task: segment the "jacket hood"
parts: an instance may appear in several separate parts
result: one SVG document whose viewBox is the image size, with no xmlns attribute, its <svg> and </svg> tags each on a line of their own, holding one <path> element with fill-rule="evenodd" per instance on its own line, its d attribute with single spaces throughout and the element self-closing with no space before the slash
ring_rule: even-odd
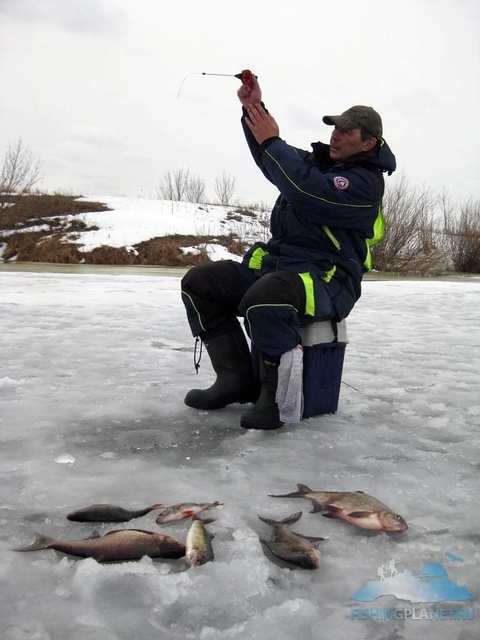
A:
<svg viewBox="0 0 480 640">
<path fill-rule="evenodd" d="M 396 170 L 396 158 L 386 141 L 382 138 L 379 145 L 378 145 L 371 151 L 364 154 L 359 154 L 357 161 L 360 164 L 373 166 L 390 175 Z"/>
<path fill-rule="evenodd" d="M 391 175 L 396 170 L 396 159 L 387 142 L 382 138 L 379 145 L 369 152 L 356 154 L 339 163 L 333 162 L 329 156 L 329 145 L 321 142 L 312 143 L 312 147 L 315 160 L 322 170 L 330 169 L 334 167 L 343 168 L 354 165 L 359 165 L 376 169 Z"/>
</svg>

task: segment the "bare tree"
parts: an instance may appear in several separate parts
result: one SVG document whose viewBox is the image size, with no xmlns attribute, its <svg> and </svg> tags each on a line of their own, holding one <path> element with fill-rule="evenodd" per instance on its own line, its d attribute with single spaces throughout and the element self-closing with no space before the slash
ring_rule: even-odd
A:
<svg viewBox="0 0 480 640">
<path fill-rule="evenodd" d="M 218 199 L 219 203 L 224 206 L 231 204 L 231 201 L 236 190 L 236 178 L 230 175 L 224 171 L 221 176 L 215 179 L 215 193 Z"/>
<path fill-rule="evenodd" d="M 157 193 L 160 198 L 168 200 L 202 203 L 206 201 L 206 190 L 204 181 L 200 177 L 196 176 L 191 177 L 189 171 L 184 169 L 179 169 L 172 172 L 165 172 L 157 189 Z"/>
<path fill-rule="evenodd" d="M 168 171 L 164 173 L 163 177 L 161 179 L 156 193 L 162 198 L 167 200 L 180 201 L 184 200 L 184 195 L 189 175 L 189 171 L 184 169 L 178 169 L 173 172 Z"/>
<path fill-rule="evenodd" d="M 372 249 L 375 269 L 400 273 L 437 274 L 446 271 L 448 267 L 447 252 L 443 235 L 440 230 L 436 216 L 440 199 L 428 188 L 419 189 L 408 184 L 406 177 L 402 174 L 400 178 L 386 188 L 383 204 L 386 226 L 385 238 Z"/>
<path fill-rule="evenodd" d="M 0 177 L 0 208 L 3 208 L 9 200 L 8 196 L 29 194 L 32 189 L 42 178 L 42 163 L 23 142 L 20 137 L 17 142 L 8 145 Z"/>
<path fill-rule="evenodd" d="M 206 188 L 205 183 L 201 177 L 197 176 L 193 176 L 188 180 L 185 191 L 185 201 L 193 203 L 205 203 L 207 198 L 206 197 Z"/>
<path fill-rule="evenodd" d="M 444 219 L 444 234 L 449 247 L 451 260 L 455 271 L 463 273 L 480 273 L 480 200 L 471 200 L 460 204 L 458 211 L 452 206 L 448 197 L 444 193 L 441 200 L 441 206 Z"/>
</svg>

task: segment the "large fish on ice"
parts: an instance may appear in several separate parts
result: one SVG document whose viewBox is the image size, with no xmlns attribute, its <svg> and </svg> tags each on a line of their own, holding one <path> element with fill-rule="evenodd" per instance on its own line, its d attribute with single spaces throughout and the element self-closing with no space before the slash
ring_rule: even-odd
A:
<svg viewBox="0 0 480 640">
<path fill-rule="evenodd" d="M 354 492 L 336 492 L 314 491 L 300 482 L 297 486 L 298 491 L 287 494 L 269 496 L 279 498 L 305 498 L 312 501 L 313 508 L 311 513 L 320 513 L 325 517 L 341 519 L 363 529 L 390 532 L 405 532 L 408 527 L 404 519 L 374 497 L 360 491 Z"/>
<path fill-rule="evenodd" d="M 125 522 L 142 516 L 154 510 L 162 509 L 166 506 L 162 503 L 156 503 L 143 509 L 133 510 L 126 509 L 120 506 L 108 504 L 96 504 L 81 508 L 70 513 L 66 516 L 68 520 L 80 522 Z"/>
<path fill-rule="evenodd" d="M 137 529 L 114 530 L 102 536 L 98 532 L 94 532 L 90 537 L 78 540 L 60 540 L 37 534 L 35 542 L 30 546 L 14 549 L 14 551 L 34 551 L 46 549 L 53 549 L 68 554 L 84 558 L 91 557 L 99 562 L 108 561 L 119 561 L 139 559 L 144 556 L 149 556 L 153 558 L 176 559 L 184 557 L 186 548 L 184 544 L 165 534 Z"/>
<path fill-rule="evenodd" d="M 302 512 L 300 511 L 289 516 L 280 521 L 276 521 L 272 519 L 259 516 L 260 520 L 273 527 L 270 540 L 260 538 L 260 542 L 264 545 L 276 556 L 284 561 L 306 569 L 316 569 L 320 566 L 322 557 L 320 551 L 317 547 L 317 543 L 325 539 L 321 537 L 314 537 L 306 536 L 290 531 L 288 527 L 296 522 L 300 519 Z"/>
</svg>

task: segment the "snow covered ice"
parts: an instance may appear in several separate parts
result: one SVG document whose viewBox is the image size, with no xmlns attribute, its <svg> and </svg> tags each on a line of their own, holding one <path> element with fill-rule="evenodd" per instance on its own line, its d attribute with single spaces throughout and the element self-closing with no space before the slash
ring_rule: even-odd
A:
<svg viewBox="0 0 480 640">
<path fill-rule="evenodd" d="M 32 272 L 1 269 L 0 471 L 1 577 L 0 638 L 7 640 L 115 640 L 163 638 L 175 639 L 374 639 L 475 640 L 478 636 L 478 620 L 361 620 L 351 616 L 354 608 L 386 609 L 418 606 L 389 594 L 367 604 L 350 598 L 377 577 L 377 568 L 394 559 L 398 570 L 418 576 L 427 563 L 441 563 L 451 580 L 479 598 L 479 555 L 480 291 L 480 279 L 365 281 L 363 296 L 347 321 L 349 335 L 338 413 L 308 419 L 272 432 L 243 431 L 239 426 L 240 404 L 213 412 L 192 410 L 182 402 L 190 387 L 207 387 L 215 377 L 205 352 L 197 376 L 193 364 L 193 344 L 180 299 L 180 272 L 129 268 L 86 270 L 79 268 Z M 21 554 L 10 549 L 31 544 L 37 532 L 56 538 L 76 539 L 118 528 L 141 528 L 165 532 L 184 541 L 190 521 L 155 525 L 156 511 L 122 525 L 69 522 L 66 513 L 100 501 L 137 509 L 153 503 L 209 502 L 224 501 L 223 509 L 210 512 L 215 560 L 191 569 L 184 560 L 126 562 L 106 564 L 72 558 L 50 550 Z M 312 513 L 309 500 L 269 498 L 267 494 L 293 492 L 298 481 L 316 490 L 361 490 L 378 498 L 406 519 L 410 529 L 404 534 L 373 533 Z M 323 565 L 316 571 L 296 570 L 272 562 L 258 540 L 271 532 L 257 515 L 280 519 L 302 509 L 303 515 L 292 531 L 322 537 Z M 426 604 L 427 608 L 475 608 L 476 601 Z"/>
</svg>

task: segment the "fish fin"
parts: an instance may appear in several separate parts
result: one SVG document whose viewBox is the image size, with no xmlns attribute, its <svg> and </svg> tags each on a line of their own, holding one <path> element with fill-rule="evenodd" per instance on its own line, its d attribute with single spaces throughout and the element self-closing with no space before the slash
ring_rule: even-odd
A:
<svg viewBox="0 0 480 640">
<path fill-rule="evenodd" d="M 163 503 L 154 503 L 156 504 L 152 504 L 149 508 L 150 510 L 154 510 L 161 509 L 165 508 L 165 504 Z"/>
<path fill-rule="evenodd" d="M 312 491 L 308 486 L 300 483 L 297 483 L 297 486 L 298 492 L 303 494 L 307 493 L 311 493 Z"/>
<path fill-rule="evenodd" d="M 93 539 L 102 537 L 98 530 L 94 530 L 87 539 Z"/>
<path fill-rule="evenodd" d="M 182 515 L 183 520 L 184 519 L 194 516 L 196 513 L 196 511 L 192 509 L 185 509 L 181 511 Z"/>
<path fill-rule="evenodd" d="M 220 507 L 224 506 L 225 503 L 224 502 L 216 501 L 212 504 L 216 507 Z"/>
<path fill-rule="evenodd" d="M 316 505 L 314 503 L 314 509 L 310 512 L 316 513 L 320 513 L 323 517 L 332 518 L 341 518 L 341 515 L 343 512 L 341 508 L 331 505 L 321 505 L 317 502 Z"/>
<path fill-rule="evenodd" d="M 360 490 L 359 490 L 354 493 L 359 493 L 364 494 L 364 492 Z"/>
<path fill-rule="evenodd" d="M 311 513 L 315 513 L 327 510 L 329 509 L 329 505 L 325 505 L 314 499 L 313 498 L 312 503 L 313 509 L 309 512 Z"/>
<path fill-rule="evenodd" d="M 112 530 L 105 533 L 104 536 L 108 536 L 120 532 L 118 531 L 122 531 L 122 529 L 114 529 L 116 530 Z M 96 538 L 101 537 L 98 531 L 94 531 L 91 535 L 90 538 Z"/>
<path fill-rule="evenodd" d="M 356 518 L 363 518 L 372 515 L 372 512 L 370 511 L 355 511 L 347 514 L 349 517 Z"/>
<path fill-rule="evenodd" d="M 17 548 L 11 549 L 14 551 L 33 551 L 38 550 L 45 549 L 49 548 L 50 544 L 54 542 L 54 538 L 49 537 L 43 534 L 35 533 L 36 538 L 34 542 L 30 545 L 26 547 Z"/>
<path fill-rule="evenodd" d="M 149 535 L 153 533 L 152 531 L 136 528 L 130 528 L 126 529 L 117 529 L 109 531 L 104 534 L 104 538 L 113 534 L 117 534 L 122 532 L 133 531 L 149 534 Z M 94 538 L 103 537 L 97 532 L 99 531 L 95 531 L 90 537 L 90 538 Z"/>
<path fill-rule="evenodd" d="M 323 537 L 316 537 L 304 535 L 297 533 L 295 533 L 296 536 L 304 539 L 308 541 L 313 543 L 320 542 L 324 541 L 326 539 Z"/>
</svg>

